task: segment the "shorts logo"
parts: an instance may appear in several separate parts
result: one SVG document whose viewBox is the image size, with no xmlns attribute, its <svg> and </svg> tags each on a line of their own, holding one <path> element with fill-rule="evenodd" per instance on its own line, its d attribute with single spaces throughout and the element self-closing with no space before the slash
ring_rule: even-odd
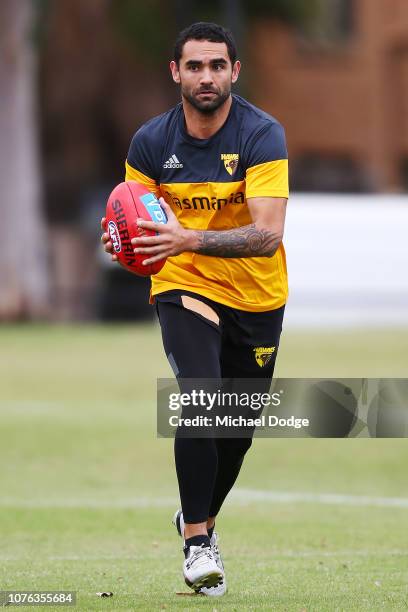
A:
<svg viewBox="0 0 408 612">
<path fill-rule="evenodd" d="M 221 160 L 224 161 L 224 165 L 226 170 L 230 175 L 234 174 L 237 168 L 239 160 L 239 154 L 233 153 L 223 153 L 225 154 L 221 154 Z"/>
<path fill-rule="evenodd" d="M 108 229 L 113 248 L 116 253 L 122 252 L 121 251 L 121 242 L 119 232 L 117 227 L 114 221 L 110 220 L 108 224 Z"/>
<path fill-rule="evenodd" d="M 271 359 L 276 347 L 258 347 L 253 349 L 255 354 L 255 357 L 256 361 L 260 367 L 263 367 L 268 364 Z"/>
</svg>

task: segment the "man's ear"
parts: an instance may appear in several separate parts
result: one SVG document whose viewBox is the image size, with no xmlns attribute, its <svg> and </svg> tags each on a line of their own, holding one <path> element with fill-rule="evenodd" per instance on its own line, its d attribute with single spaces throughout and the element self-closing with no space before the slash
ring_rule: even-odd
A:
<svg viewBox="0 0 408 612">
<path fill-rule="evenodd" d="M 172 77 L 174 82 L 179 84 L 180 82 L 180 78 L 179 69 L 175 61 L 173 59 L 170 63 L 170 70 L 172 74 Z"/>
<path fill-rule="evenodd" d="M 232 68 L 232 83 L 235 83 L 238 79 L 239 74 L 241 67 L 241 63 L 238 59 L 234 64 Z"/>
</svg>

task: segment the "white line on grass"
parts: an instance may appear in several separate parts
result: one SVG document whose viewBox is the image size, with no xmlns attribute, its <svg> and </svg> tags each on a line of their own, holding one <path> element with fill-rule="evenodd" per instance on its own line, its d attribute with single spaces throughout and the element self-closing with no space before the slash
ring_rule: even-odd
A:
<svg viewBox="0 0 408 612">
<path fill-rule="evenodd" d="M 231 491 L 228 501 L 229 505 L 243 505 L 256 502 L 273 503 L 308 503 L 347 506 L 363 506 L 397 508 L 408 508 L 408 498 L 392 497 L 376 497 L 340 494 L 324 493 L 290 492 L 277 492 L 265 490 L 258 490 L 237 488 Z M 0 507 L 29 508 L 61 508 L 118 509 L 174 507 L 178 505 L 180 501 L 175 497 L 147 497 L 99 499 L 76 498 L 36 499 L 16 499 L 3 497 L 0 501 Z"/>
<path fill-rule="evenodd" d="M 277 492 L 265 490 L 242 489 L 238 488 L 236 490 L 232 490 L 230 496 L 231 502 L 239 504 L 244 504 L 258 501 L 276 503 L 295 503 L 295 502 L 339 505 L 362 506 L 370 506 L 389 507 L 408 508 L 408 498 L 362 496 L 342 494 L 322 493 L 292 492 Z"/>
<path fill-rule="evenodd" d="M 276 560 L 286 558 L 319 558 L 323 557 L 327 558 L 346 557 L 363 557 L 406 556 L 407 552 L 403 549 L 375 549 L 369 550 L 365 549 L 359 550 L 344 550 L 334 551 L 306 550 L 302 551 L 292 550 L 282 551 L 269 549 L 272 557 Z M 80 555 L 76 554 L 62 555 L 53 555 L 43 556 L 41 560 L 58 561 L 94 561 L 107 560 L 114 561 L 146 559 L 148 553 L 135 554 L 124 554 L 119 556 L 115 554 L 110 555 L 102 554 L 89 555 L 89 554 Z M 3 554 L 0 551 L 0 561 L 20 561 L 22 558 L 27 559 L 27 555 L 22 556 Z"/>
<path fill-rule="evenodd" d="M 38 508 L 83 509 L 121 509 L 167 507 L 175 507 L 179 502 L 176 497 L 140 497 L 136 498 L 131 498 L 91 499 L 85 498 L 27 499 L 20 500 L 11 498 L 6 498 L 0 499 L 0 507 L 29 508 Z"/>
</svg>

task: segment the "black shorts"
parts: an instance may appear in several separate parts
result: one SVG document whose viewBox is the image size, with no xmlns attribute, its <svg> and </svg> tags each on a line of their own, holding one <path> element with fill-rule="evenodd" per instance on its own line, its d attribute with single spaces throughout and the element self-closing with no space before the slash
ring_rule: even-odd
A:
<svg viewBox="0 0 408 612">
<path fill-rule="evenodd" d="M 270 311 L 260 312 L 251 312 L 239 310 L 213 301 L 194 292 L 178 290 L 171 290 L 155 296 L 157 310 L 162 331 L 163 342 L 166 354 L 175 374 L 179 378 L 243 378 L 272 379 L 282 327 L 285 306 Z M 219 317 L 219 325 L 203 316 L 183 306 L 181 296 L 189 296 L 199 300 L 211 307 Z"/>
</svg>

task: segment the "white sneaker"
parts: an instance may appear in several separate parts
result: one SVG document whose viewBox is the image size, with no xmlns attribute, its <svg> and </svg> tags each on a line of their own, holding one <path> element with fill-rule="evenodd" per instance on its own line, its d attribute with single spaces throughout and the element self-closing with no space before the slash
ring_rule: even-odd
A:
<svg viewBox="0 0 408 612">
<path fill-rule="evenodd" d="M 175 513 L 172 520 L 172 524 L 175 526 L 179 536 L 183 538 L 184 541 L 184 533 L 185 525 L 183 515 L 183 513 L 181 509 L 177 509 Z"/>
<path fill-rule="evenodd" d="M 188 550 L 188 555 L 183 564 L 183 572 L 186 584 L 198 593 L 204 588 L 210 588 L 215 587 L 223 580 L 224 576 L 223 572 L 219 568 L 210 547 L 202 545 L 200 546 L 190 546 Z"/>
<path fill-rule="evenodd" d="M 227 587 L 224 567 L 218 545 L 218 535 L 214 531 L 210 540 L 211 550 L 216 563 L 219 569 L 223 573 L 223 578 L 218 585 L 212 586 L 204 586 L 200 588 L 199 593 L 209 596 L 221 596 L 225 594 L 227 590 Z M 175 513 L 172 521 L 177 530 L 178 534 L 184 539 L 184 520 L 182 510 L 178 509 Z"/>
</svg>

